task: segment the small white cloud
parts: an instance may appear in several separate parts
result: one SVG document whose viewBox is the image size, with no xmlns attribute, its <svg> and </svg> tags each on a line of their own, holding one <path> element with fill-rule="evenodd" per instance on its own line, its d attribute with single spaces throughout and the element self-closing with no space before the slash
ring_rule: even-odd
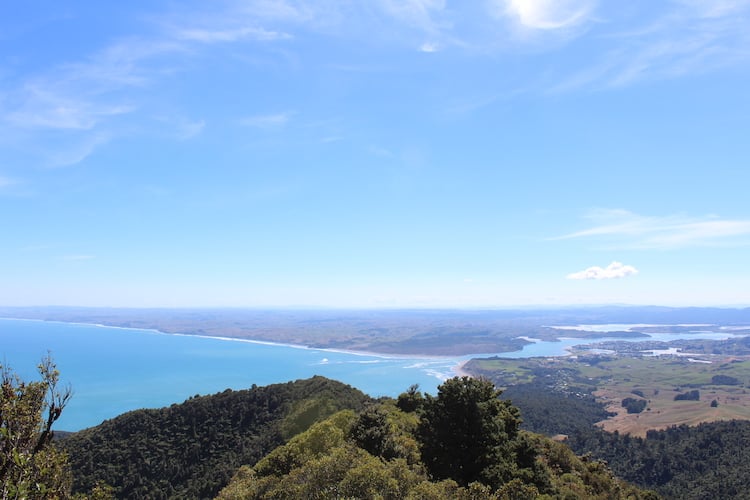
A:
<svg viewBox="0 0 750 500">
<path fill-rule="evenodd" d="M 440 47 L 437 43 L 430 42 L 426 42 L 421 45 L 419 49 L 421 52 L 430 53 L 434 53 L 438 51 L 439 51 Z"/>
<path fill-rule="evenodd" d="M 579 24 L 587 19 L 596 4 L 595 0 L 502 0 L 506 14 L 515 19 L 522 25 L 527 28 L 542 30 L 550 30 L 566 28 Z"/>
<path fill-rule="evenodd" d="M 257 115 L 244 118 L 240 120 L 240 123 L 245 126 L 266 129 L 280 128 L 287 124 L 291 117 L 291 113 L 286 112 L 281 113 L 262 115 Z"/>
<path fill-rule="evenodd" d="M 593 266 L 579 272 L 568 274 L 566 278 L 574 280 L 596 280 L 622 278 L 633 275 L 638 274 L 638 270 L 634 267 L 629 265 L 625 265 L 619 262 L 615 261 L 605 268 L 597 266 Z"/>
</svg>

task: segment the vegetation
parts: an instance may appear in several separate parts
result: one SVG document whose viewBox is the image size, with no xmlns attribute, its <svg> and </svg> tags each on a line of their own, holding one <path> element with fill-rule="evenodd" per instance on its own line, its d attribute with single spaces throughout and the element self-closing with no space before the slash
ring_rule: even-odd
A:
<svg viewBox="0 0 750 500">
<path fill-rule="evenodd" d="M 435 396 L 423 394 L 414 385 L 396 399 L 374 400 L 349 386 L 320 377 L 242 391 L 227 391 L 211 396 L 197 396 L 168 408 L 132 412 L 53 442 L 51 429 L 70 397 L 70 390 L 60 390 L 57 369 L 47 357 L 40 366 L 41 382 L 24 382 L 7 368 L 2 370 L 0 445 L 1 498 L 136 498 L 276 498 L 456 498 L 461 499 L 656 498 L 650 489 L 667 498 L 744 498 L 750 472 L 750 454 L 744 445 L 750 440 L 750 421 L 733 421 L 651 430 L 644 437 L 605 432 L 592 424 L 608 413 L 585 389 L 588 378 L 561 365 L 556 371 L 528 363 L 514 370 L 532 381 L 507 389 L 527 417 L 522 423 L 520 411 L 488 380 L 461 377 L 446 381 Z M 652 397 L 652 387 L 632 388 L 621 402 L 627 407 Z M 559 434 L 565 430 L 564 444 L 535 433 Z M 733 381 L 705 374 L 712 383 Z M 718 411 L 716 400 L 699 403 Z M 735 365 L 722 365 L 719 369 L 734 374 Z M 691 396 L 697 389 L 679 393 Z M 673 399 L 676 390 L 665 391 Z"/>
<path fill-rule="evenodd" d="M 570 435 L 567 442 L 576 453 L 587 454 L 605 460 L 617 476 L 642 487 L 652 489 L 667 498 L 694 500 L 710 498 L 733 499 L 747 499 L 747 485 L 750 480 L 750 452 L 746 445 L 750 440 L 750 421 L 734 421 L 706 423 L 695 426 L 681 425 L 658 431 L 652 430 L 643 438 L 617 433 L 610 433 L 594 428 Z"/>
<path fill-rule="evenodd" d="M 741 385 L 741 382 L 735 377 L 724 375 L 714 375 L 711 382 L 715 385 Z"/>
<path fill-rule="evenodd" d="M 674 395 L 674 401 L 700 401 L 700 392 L 696 389 L 680 394 Z"/>
<path fill-rule="evenodd" d="M 738 380 L 747 380 L 747 361 L 717 362 L 709 365 L 666 359 L 611 358 L 600 356 L 573 360 L 485 360 L 482 365 L 483 373 L 493 375 L 498 381 L 521 380 L 525 382 L 508 386 L 503 395 L 509 397 L 520 408 L 524 421 L 520 428 L 549 435 L 564 435 L 565 442 L 576 454 L 604 460 L 617 476 L 641 487 L 653 490 L 666 498 L 699 500 L 707 498 L 746 499 L 746 486 L 750 480 L 750 456 L 745 448 L 750 436 L 750 420 L 719 421 L 689 426 L 684 424 L 645 431 L 641 437 L 620 431 L 606 432 L 594 424 L 604 422 L 613 416 L 604 404 L 619 394 L 618 407 L 626 399 L 638 396 L 651 407 L 656 401 L 663 414 L 652 415 L 654 410 L 625 416 L 653 422 L 660 416 L 665 420 L 703 415 L 720 419 L 741 416 L 745 388 L 732 385 L 733 380 L 714 376 L 724 373 Z M 679 386 L 699 386 L 701 391 L 720 396 L 722 401 L 672 401 Z M 593 392 L 609 394 L 608 399 L 594 397 Z M 721 411 L 727 404 L 735 407 L 726 412 Z M 693 389 L 678 393 L 692 394 Z"/>
<path fill-rule="evenodd" d="M 253 464 L 294 434 L 305 430 L 313 423 L 343 409 L 361 410 L 369 398 L 359 391 L 341 383 L 320 377 L 309 379 L 240 391 L 228 390 L 212 396 L 197 396 L 181 404 L 161 409 L 130 412 L 91 428 L 73 434 L 60 441 L 60 446 L 69 453 L 74 479 L 73 492 L 85 492 L 102 483 L 110 485 L 118 498 L 209 498 L 215 496 L 242 464 Z"/>
<path fill-rule="evenodd" d="M 51 446 L 53 435 L 52 426 L 61 414 L 71 396 L 71 389 L 59 389 L 59 373 L 49 355 L 43 359 L 38 368 L 41 380 L 26 383 L 7 367 L 0 366 L 1 377 L 0 384 L 0 498 L 63 498 L 69 495 L 71 479 L 65 454 Z"/>
<path fill-rule="evenodd" d="M 709 363 L 695 363 L 683 357 L 639 357 L 586 354 L 574 357 L 518 359 L 493 358 L 469 361 L 463 368 L 471 374 L 489 378 L 499 387 L 505 388 L 505 393 L 522 411 L 527 428 L 548 434 L 571 434 L 576 427 L 598 424 L 606 430 L 644 437 L 648 431 L 684 424 L 693 425 L 711 421 L 750 418 L 750 361 L 734 356 L 712 355 Z M 640 413 L 632 413 L 641 403 L 623 406 L 623 401 L 636 396 L 647 404 Z M 556 418 L 561 412 L 570 418 Z M 687 394 L 676 399 L 677 394 Z"/>
<path fill-rule="evenodd" d="M 654 494 L 641 491 L 616 479 L 602 462 L 580 459 L 566 446 L 543 437 L 518 430 L 518 410 L 499 396 L 491 382 L 463 377 L 451 379 L 441 386 L 436 397 L 426 396 L 422 405 L 409 412 L 403 411 L 392 401 L 381 401 L 358 415 L 350 411 L 342 411 L 293 438 L 286 444 L 276 449 L 255 465 L 241 467 L 232 481 L 218 496 L 222 499 L 308 498 L 460 499 L 607 498 L 657 498 Z M 398 402 L 415 399 L 414 389 Z"/>
<path fill-rule="evenodd" d="M 647 401 L 643 399 L 639 399 L 628 397 L 622 400 L 621 406 L 626 409 L 627 413 L 632 414 L 636 414 L 640 413 L 645 409 L 647 405 Z"/>
<path fill-rule="evenodd" d="M 422 446 L 422 458 L 433 479 L 454 479 L 461 487 L 477 481 L 497 487 L 513 478 L 514 448 L 517 444 L 518 430 L 521 421 L 519 411 L 507 401 L 500 399 L 501 392 L 497 390 L 491 382 L 467 377 L 450 379 L 439 387 L 437 398 L 427 395 L 417 435 Z"/>
</svg>

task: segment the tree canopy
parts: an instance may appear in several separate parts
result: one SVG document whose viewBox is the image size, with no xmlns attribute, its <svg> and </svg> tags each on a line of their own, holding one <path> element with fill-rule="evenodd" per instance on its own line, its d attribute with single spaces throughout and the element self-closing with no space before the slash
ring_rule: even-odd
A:
<svg viewBox="0 0 750 500">
<path fill-rule="evenodd" d="M 632 499 L 654 499 L 656 495 L 639 490 L 616 479 L 603 462 L 579 458 L 565 445 L 541 436 L 517 430 L 520 420 L 517 408 L 502 400 L 491 382 L 466 378 L 453 378 L 442 385 L 436 397 L 418 395 L 414 387 L 397 401 L 384 399 L 370 405 L 358 414 L 351 411 L 342 411 L 302 432 L 252 466 L 242 466 L 229 485 L 220 492 L 219 499 L 307 498 L 312 499 L 345 498 L 499 500 L 521 500 L 543 498 Z M 402 403 L 424 399 L 423 406 Z M 403 411 L 402 406 L 414 411 Z"/>
<path fill-rule="evenodd" d="M 212 395 L 193 397 L 183 403 L 160 409 L 144 409 L 126 413 L 92 428 L 77 432 L 61 440 L 60 444 L 69 454 L 74 477 L 74 492 L 86 492 L 101 482 L 111 485 L 117 497 L 134 499 L 187 498 L 211 498 L 227 484 L 240 465 L 255 463 L 289 438 L 306 430 L 311 425 L 342 409 L 362 410 L 364 402 L 372 400 L 360 391 L 342 383 L 317 376 L 309 379 L 236 391 L 228 390 Z"/>
<path fill-rule="evenodd" d="M 521 420 L 519 410 L 508 401 L 500 399 L 501 393 L 491 381 L 466 377 L 455 377 L 440 385 L 436 398 L 427 394 L 421 422 L 418 431 L 422 447 L 423 461 L 434 478 L 441 479 L 452 479 L 464 486 L 476 481 L 498 484 L 510 479 L 511 469 L 508 462 Z"/>
<path fill-rule="evenodd" d="M 59 389 L 59 373 L 51 357 L 46 356 L 38 366 L 41 380 L 26 382 L 9 368 L 0 364 L 0 490 L 2 498 L 53 498 L 69 496 L 71 479 L 67 466 L 66 456 L 51 445 L 53 435 L 52 426 L 58 420 L 72 393 L 70 388 Z"/>
</svg>

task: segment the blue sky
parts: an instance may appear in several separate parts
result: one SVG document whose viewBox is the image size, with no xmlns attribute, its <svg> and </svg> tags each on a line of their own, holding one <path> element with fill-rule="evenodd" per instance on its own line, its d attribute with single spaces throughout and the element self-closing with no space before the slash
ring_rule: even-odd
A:
<svg viewBox="0 0 750 500">
<path fill-rule="evenodd" d="M 180 306 L 483 307 L 609 303 L 684 305 L 750 305 L 750 91 L 750 0 L 695 0 L 608 2 L 593 0 L 489 0 L 458 2 L 435 0 L 305 1 L 281 0 L 104 2 L 33 0 L 3 3 L 0 16 L 0 305 Z"/>
</svg>

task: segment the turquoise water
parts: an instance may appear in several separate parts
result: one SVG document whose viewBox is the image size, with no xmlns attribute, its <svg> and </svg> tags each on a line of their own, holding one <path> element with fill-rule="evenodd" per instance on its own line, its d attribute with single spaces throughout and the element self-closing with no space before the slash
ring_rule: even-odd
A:
<svg viewBox="0 0 750 500">
<path fill-rule="evenodd" d="M 195 394 L 210 394 L 228 389 L 246 389 L 253 384 L 262 385 L 321 375 L 350 384 L 373 396 L 396 396 L 417 382 L 424 391 L 434 392 L 442 380 L 453 375 L 460 358 L 407 358 L 366 355 L 192 336 L 166 334 L 144 330 L 112 328 L 99 326 L 22 320 L 0 319 L 0 363 L 7 365 L 26 379 L 36 379 L 36 365 L 49 349 L 61 373 L 62 381 L 72 387 L 74 395 L 55 428 L 63 430 L 80 430 L 133 409 L 159 407 L 182 401 Z"/>
<path fill-rule="evenodd" d="M 0 363 L 10 367 L 26 379 L 36 379 L 35 367 L 48 350 L 61 371 L 63 383 L 72 386 L 74 395 L 55 428 L 63 430 L 77 430 L 99 424 L 104 420 L 134 409 L 160 407 L 180 402 L 195 394 L 211 394 L 228 389 L 241 389 L 321 375 L 347 383 L 373 396 L 396 396 L 416 382 L 422 390 L 433 393 L 442 381 L 454 375 L 458 364 L 474 356 L 439 358 L 378 356 L 204 337 L 166 334 L 147 330 L 114 328 L 90 325 L 24 320 L 0 319 Z M 567 347 L 594 342 L 599 339 L 563 339 L 559 342 L 538 342 L 526 345 L 522 351 L 498 354 L 512 358 L 565 355 Z"/>
</svg>

